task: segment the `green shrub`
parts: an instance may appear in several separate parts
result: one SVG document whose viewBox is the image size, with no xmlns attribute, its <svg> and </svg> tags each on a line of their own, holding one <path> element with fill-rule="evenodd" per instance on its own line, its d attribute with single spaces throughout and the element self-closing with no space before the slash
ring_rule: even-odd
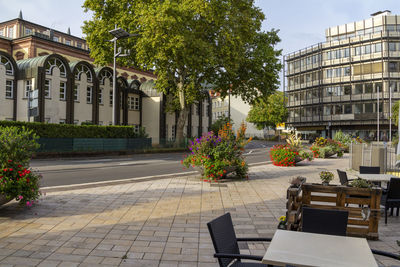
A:
<svg viewBox="0 0 400 267">
<path fill-rule="evenodd" d="M 330 139 L 326 139 L 322 137 L 319 138 L 318 137 L 310 148 L 312 151 L 315 158 L 326 158 L 331 156 L 337 153 L 337 157 L 342 157 L 343 155 L 343 146 L 340 142 Z"/>
<path fill-rule="evenodd" d="M 45 123 L 32 122 L 32 123 L 17 121 L 0 121 L 0 125 L 5 127 L 9 126 L 24 127 L 33 131 L 37 135 L 42 138 L 131 138 L 146 137 L 146 134 L 142 128 L 139 133 L 135 133 L 133 126 L 110 126 L 88 125 L 57 124 Z"/>
<path fill-rule="evenodd" d="M 36 141 L 38 137 L 36 135 L 32 130 L 25 129 L 25 127 L 0 127 L 0 162 L 1 166 L 0 171 L 0 194 L 5 195 L 6 199 L 15 199 L 21 203 L 19 204 L 26 204 L 27 206 L 31 206 L 35 200 L 39 198 L 39 185 L 40 175 L 34 172 L 29 169 L 29 162 L 33 153 L 39 146 Z"/>
</svg>

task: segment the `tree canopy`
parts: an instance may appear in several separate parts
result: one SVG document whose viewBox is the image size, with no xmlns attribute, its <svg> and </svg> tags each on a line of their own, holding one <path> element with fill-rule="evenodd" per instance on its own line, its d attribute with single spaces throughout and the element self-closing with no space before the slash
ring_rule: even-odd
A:
<svg viewBox="0 0 400 267">
<path fill-rule="evenodd" d="M 212 84 L 215 91 L 220 93 L 223 98 L 230 90 L 232 95 L 237 95 L 250 104 L 260 95 L 267 96 L 277 89 L 279 84 L 278 76 L 281 66 L 279 59 L 281 52 L 273 47 L 280 41 L 276 30 L 261 32 L 261 24 L 265 17 L 261 10 L 254 5 L 254 0 L 138 0 L 86 0 L 83 6 L 85 10 L 94 12 L 92 19 L 84 22 L 83 30 L 90 48 L 91 55 L 97 64 L 109 64 L 113 58 L 113 47 L 109 40 L 113 37 L 108 33 L 116 25 L 137 36 L 119 40 L 117 45 L 132 51 L 131 56 L 118 59 L 119 65 L 132 66 L 154 71 L 157 76 L 156 87 L 159 91 L 174 96 L 175 105 L 180 112 L 177 127 L 177 139 L 182 138 L 189 105 L 201 99 L 204 84 Z"/>
<path fill-rule="evenodd" d="M 287 99 L 282 91 L 277 91 L 271 95 L 265 100 L 265 98 L 261 98 L 253 104 L 249 112 L 246 120 L 256 125 L 257 129 L 261 130 L 267 127 L 271 127 L 275 128 L 276 124 L 285 122 L 288 116 L 288 112 L 286 106 Z"/>
</svg>

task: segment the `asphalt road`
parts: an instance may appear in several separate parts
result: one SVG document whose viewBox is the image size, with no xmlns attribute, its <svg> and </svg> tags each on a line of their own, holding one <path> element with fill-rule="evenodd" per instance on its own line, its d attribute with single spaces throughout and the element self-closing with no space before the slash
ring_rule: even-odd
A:
<svg viewBox="0 0 400 267">
<path fill-rule="evenodd" d="M 163 175 L 194 173 L 194 169 L 184 169 L 180 162 L 186 153 L 164 153 L 160 154 L 139 154 L 127 156 L 119 156 L 95 158 L 87 158 L 32 160 L 31 167 L 42 174 L 41 186 L 45 187 L 82 184 L 88 183 L 149 177 Z M 273 144 L 258 141 L 254 141 L 247 146 L 244 154 L 249 165 L 269 162 L 269 148 Z"/>
</svg>

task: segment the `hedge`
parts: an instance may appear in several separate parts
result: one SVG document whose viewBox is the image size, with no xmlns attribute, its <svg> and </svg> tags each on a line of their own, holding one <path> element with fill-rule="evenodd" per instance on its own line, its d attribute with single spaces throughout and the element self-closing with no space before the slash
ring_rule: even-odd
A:
<svg viewBox="0 0 400 267">
<path fill-rule="evenodd" d="M 24 126 L 26 128 L 31 129 L 41 138 L 133 138 L 144 137 L 145 133 L 139 134 L 135 133 L 133 126 L 109 126 L 87 125 L 58 124 L 46 123 L 33 122 L 11 121 L 0 121 L 0 126 L 15 126 L 20 127 Z"/>
</svg>

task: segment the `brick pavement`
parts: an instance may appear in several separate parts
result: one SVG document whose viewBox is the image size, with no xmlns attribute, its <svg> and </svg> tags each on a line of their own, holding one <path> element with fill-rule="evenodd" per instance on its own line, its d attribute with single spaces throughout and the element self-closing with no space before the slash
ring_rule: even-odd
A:
<svg viewBox="0 0 400 267">
<path fill-rule="evenodd" d="M 271 237 L 276 229 L 279 217 L 285 214 L 286 192 L 290 178 L 299 175 L 307 177 L 310 182 L 319 181 L 318 173 L 323 170 L 330 170 L 336 172 L 337 168 L 346 169 L 348 165 L 348 157 L 341 159 L 316 160 L 312 162 L 305 162 L 294 168 L 287 168 L 265 165 L 250 168 L 250 180 L 230 182 L 217 186 L 202 182 L 195 176 L 176 178 L 157 179 L 139 182 L 47 193 L 36 206 L 29 208 L 19 208 L 14 201 L 0 208 L 0 266 L 217 266 L 212 245 L 206 225 L 208 221 L 226 212 L 231 212 L 237 236 Z M 393 252 L 400 251 L 395 242 L 400 238 L 400 217 L 389 217 L 388 226 L 380 220 L 380 241 L 369 241 L 371 247 Z M 244 253 L 263 255 L 268 244 L 250 243 L 241 250 Z M 378 263 L 384 265 L 400 264 L 377 256 Z M 339 183 L 336 176 L 334 182 Z"/>
</svg>

